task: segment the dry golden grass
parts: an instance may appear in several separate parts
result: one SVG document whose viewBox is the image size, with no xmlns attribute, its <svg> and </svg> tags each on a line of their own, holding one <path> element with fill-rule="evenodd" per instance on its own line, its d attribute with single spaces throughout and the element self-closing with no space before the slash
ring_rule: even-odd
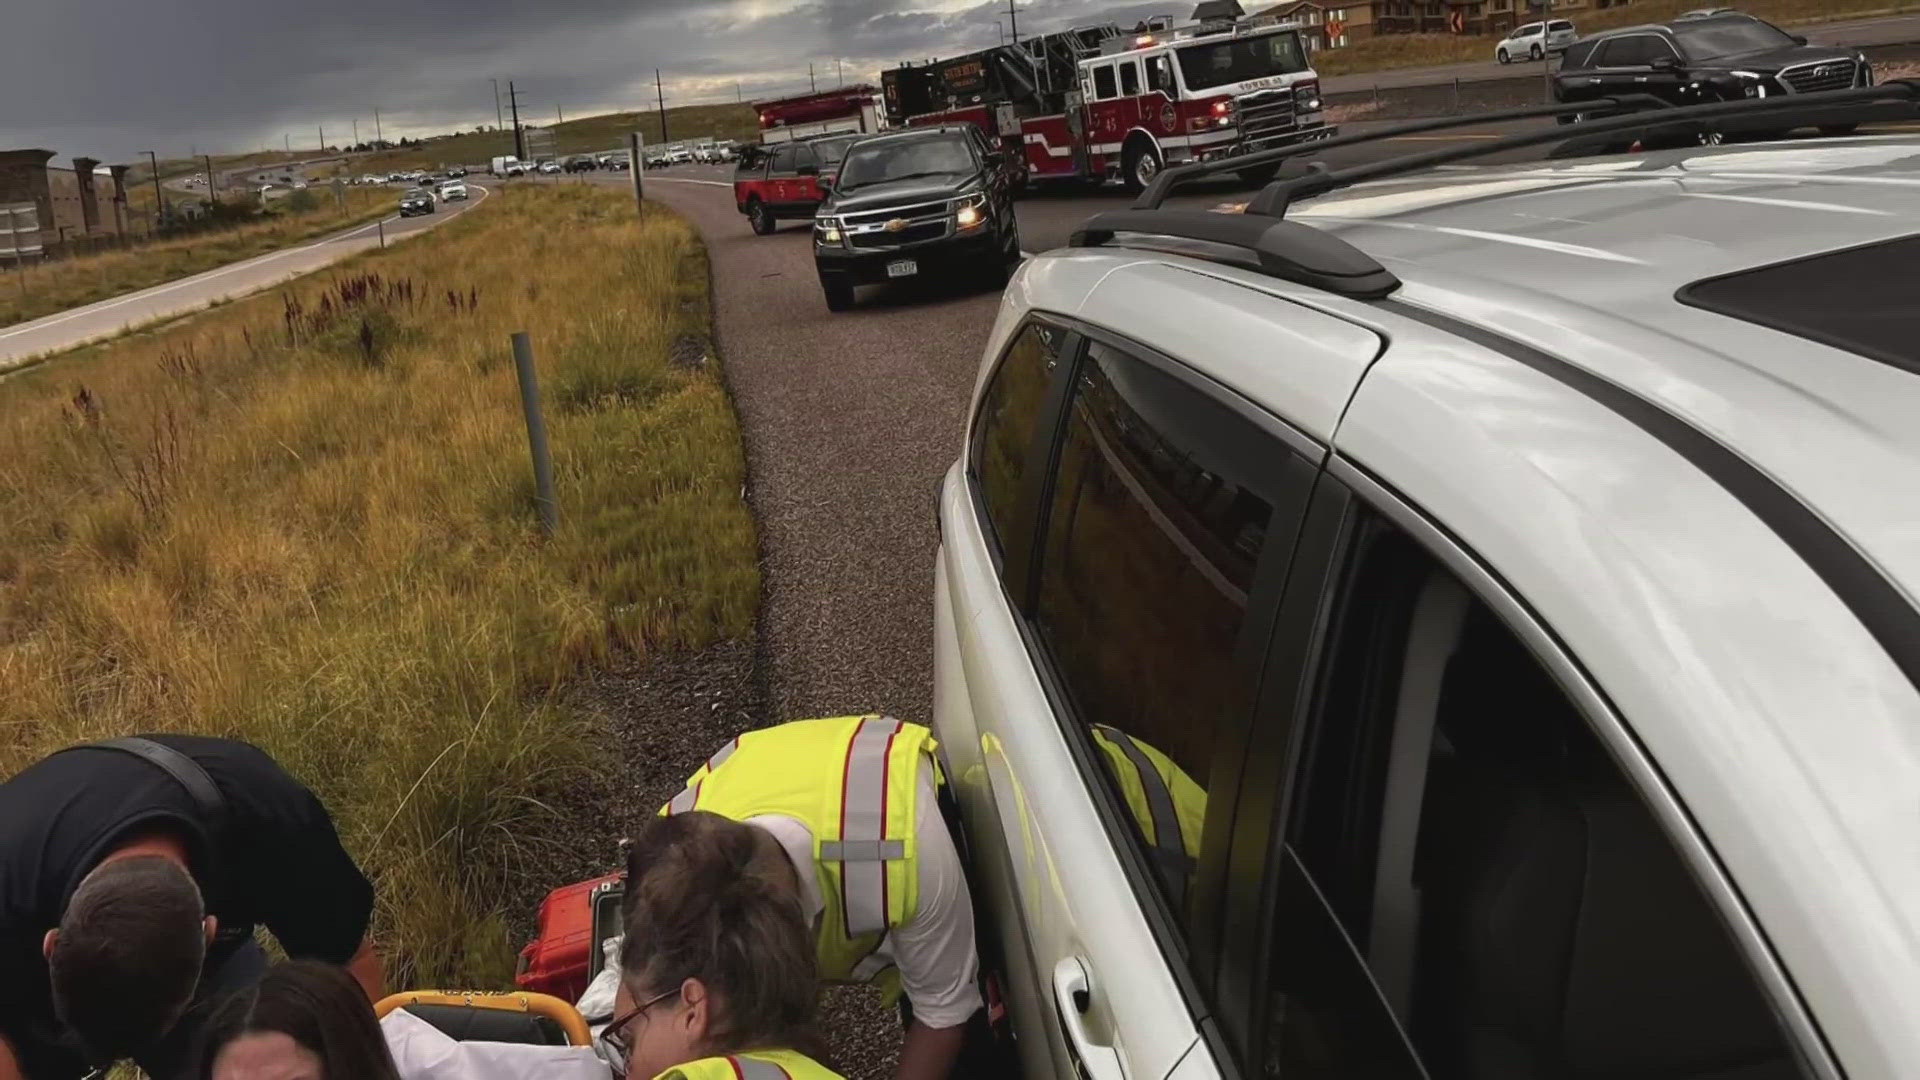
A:
<svg viewBox="0 0 1920 1080">
<path fill-rule="evenodd" d="M 204 230 L 123 250 L 110 249 L 0 274 L 0 328 L 143 289 L 290 246 L 391 213 L 396 205 L 396 191 L 348 188 L 343 206 L 337 205 L 331 191 L 316 192 L 316 208 L 301 212 L 277 203 L 271 212 L 244 224 Z"/>
<path fill-rule="evenodd" d="M 504 985 L 513 965 L 499 905 L 542 871 L 541 846 L 568 831 L 539 801 L 588 768 L 583 722 L 553 703 L 555 687 L 618 652 L 696 646 L 749 632 L 757 590 L 754 529 L 740 496 L 744 469 L 735 418 L 713 366 L 673 364 L 669 355 L 701 356 L 707 335 L 706 258 L 687 224 L 660 210 L 638 219 L 622 195 L 584 186 L 530 186 L 499 191 L 490 206 L 401 246 L 360 255 L 306 281 L 0 381 L 0 697 L 0 776 L 71 742 L 144 730 L 229 733 L 262 745 L 321 794 L 380 891 L 377 933 L 392 957 L 394 985 Z M 523 328 L 533 335 L 553 447 L 562 525 L 550 540 L 540 537 L 508 335 Z"/>
<path fill-rule="evenodd" d="M 1317 71 L 1324 76 L 1355 75 L 1378 70 L 1492 60 L 1499 35 L 1485 36 L 1421 34 L 1380 36 L 1355 43 L 1349 47 L 1318 52 L 1312 59 Z M 1784 26 L 1849 19 L 1855 14 L 1902 7 L 1912 8 L 1911 0 L 1741 0 L 1737 9 Z M 1629 5 L 1601 10 L 1586 8 L 1562 10 L 1556 2 L 1554 17 L 1572 20 L 1582 35 L 1624 26 L 1668 21 L 1684 11 L 1712 5 L 1703 0 L 1634 0 Z M 1539 68 L 1521 63 L 1513 68 L 1516 77 Z"/>
</svg>

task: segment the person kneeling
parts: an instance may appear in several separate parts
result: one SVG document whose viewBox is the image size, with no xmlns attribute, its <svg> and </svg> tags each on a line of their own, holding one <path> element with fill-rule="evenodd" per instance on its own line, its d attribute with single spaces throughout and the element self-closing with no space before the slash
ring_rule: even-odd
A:
<svg viewBox="0 0 1920 1080">
<path fill-rule="evenodd" d="M 760 830 L 715 829 L 709 814 L 653 819 L 633 842 L 631 861 L 649 871 L 630 882 L 625 902 L 625 937 L 621 952 L 621 986 L 614 1017 L 601 1032 L 602 1049 L 616 1075 L 635 1080 L 836 1080 L 839 1076 L 816 1059 L 824 1056 L 812 1027 L 818 991 L 813 935 L 796 896 L 792 870 L 777 840 Z"/>
</svg>

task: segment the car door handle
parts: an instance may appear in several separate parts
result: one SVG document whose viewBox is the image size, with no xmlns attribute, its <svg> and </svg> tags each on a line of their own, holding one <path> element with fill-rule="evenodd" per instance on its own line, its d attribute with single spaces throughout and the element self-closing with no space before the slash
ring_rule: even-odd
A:
<svg viewBox="0 0 1920 1080">
<path fill-rule="evenodd" d="M 1649 81 L 1649 76 L 1638 76 L 1633 79 L 1637 83 L 1645 83 Z"/>
<path fill-rule="evenodd" d="M 1053 981 L 1056 1007 L 1063 1021 L 1071 1053 L 1075 1056 L 1081 1075 L 1088 1080 L 1124 1080 L 1125 1076 L 1117 1051 L 1111 1046 L 1095 1043 L 1087 1033 L 1084 1014 L 1090 1003 L 1090 982 L 1085 964 L 1079 957 L 1068 957 L 1059 961 L 1054 968 Z"/>
</svg>

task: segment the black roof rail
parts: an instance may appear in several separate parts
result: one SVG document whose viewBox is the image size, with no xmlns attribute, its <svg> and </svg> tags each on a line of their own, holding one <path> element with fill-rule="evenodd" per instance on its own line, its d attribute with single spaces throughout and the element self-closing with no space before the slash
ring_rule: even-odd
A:
<svg viewBox="0 0 1920 1080">
<path fill-rule="evenodd" d="M 1593 135 L 1652 131 L 1683 125 L 1709 126 L 1699 122 L 1729 118 L 1779 118 L 1781 114 L 1812 113 L 1828 118 L 1821 110 L 1846 109 L 1879 103 L 1920 103 L 1920 81 L 1896 80 L 1876 86 L 1675 107 L 1659 111 L 1657 115 L 1634 114 L 1582 121 L 1559 127 L 1526 132 L 1464 147 L 1452 147 L 1334 170 L 1317 161 L 1269 184 L 1245 208 L 1245 214 L 1280 218 L 1292 202 L 1365 181 L 1406 174 L 1470 158 Z M 1587 112 L 1599 103 L 1589 102 Z"/>
<path fill-rule="evenodd" d="M 1514 120 L 1569 115 L 1586 112 L 1674 108 L 1669 102 L 1649 94 L 1625 94 L 1573 104 L 1536 105 L 1485 113 L 1415 121 L 1374 131 L 1314 140 L 1230 157 L 1224 157 L 1163 170 L 1132 204 L 1135 210 L 1158 209 L 1175 188 L 1187 182 L 1227 172 L 1239 172 L 1330 149 L 1413 134 Z"/>
<path fill-rule="evenodd" d="M 1092 216 L 1073 233 L 1068 244 L 1074 247 L 1097 247 L 1112 241 L 1119 233 L 1134 233 L 1230 247 L 1246 253 L 1260 272 L 1336 294 L 1362 299 L 1377 299 L 1397 290 L 1401 282 L 1374 259 L 1334 235 L 1299 222 L 1198 210 L 1118 210 Z"/>
</svg>

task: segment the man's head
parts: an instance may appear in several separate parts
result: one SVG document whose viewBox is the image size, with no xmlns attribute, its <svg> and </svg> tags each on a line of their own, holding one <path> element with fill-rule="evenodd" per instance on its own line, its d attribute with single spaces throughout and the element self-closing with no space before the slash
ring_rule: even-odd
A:
<svg viewBox="0 0 1920 1080">
<path fill-rule="evenodd" d="M 154 1044 L 172 1028 L 191 1002 L 214 926 L 205 913 L 199 888 L 183 865 L 162 856 L 145 854 L 105 861 L 86 876 L 69 901 L 57 930 L 49 931 L 44 943 L 56 1016 L 80 1038 L 87 1055 L 99 1064 L 128 1057 Z"/>
</svg>

